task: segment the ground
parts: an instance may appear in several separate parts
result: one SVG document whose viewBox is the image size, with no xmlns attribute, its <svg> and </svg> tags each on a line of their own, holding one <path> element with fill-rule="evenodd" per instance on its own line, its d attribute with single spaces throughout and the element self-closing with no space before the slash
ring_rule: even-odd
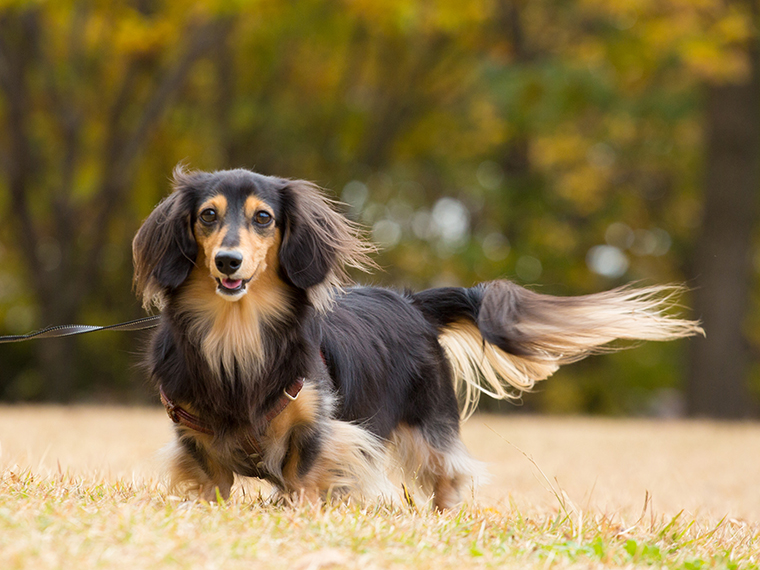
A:
<svg viewBox="0 0 760 570">
<path fill-rule="evenodd" d="M 157 451 L 171 436 L 171 424 L 161 408 L 22 406 L 2 406 L 0 412 L 0 552 L 11 568 L 98 567 L 112 568 L 249 567 L 254 560 L 273 568 L 446 568 L 479 567 L 554 568 L 584 567 L 757 568 L 760 558 L 760 424 L 474 415 L 464 426 L 463 438 L 474 456 L 488 463 L 491 479 L 458 512 L 436 515 L 425 505 L 390 507 L 377 505 L 277 506 L 240 491 L 227 505 L 217 506 L 189 503 L 164 493 Z"/>
</svg>

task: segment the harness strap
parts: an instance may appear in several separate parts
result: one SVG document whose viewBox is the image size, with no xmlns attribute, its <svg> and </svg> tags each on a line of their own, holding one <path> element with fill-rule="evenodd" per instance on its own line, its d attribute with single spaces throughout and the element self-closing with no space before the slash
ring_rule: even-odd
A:
<svg viewBox="0 0 760 570">
<path fill-rule="evenodd" d="M 165 408 L 168 415 L 174 423 L 183 425 L 198 432 L 214 436 L 214 430 L 196 416 L 188 412 L 180 406 L 174 403 L 166 394 L 162 386 L 159 386 L 159 393 L 161 401 Z"/>
<path fill-rule="evenodd" d="M 263 432 L 268 425 L 293 401 L 295 401 L 304 385 L 305 378 L 299 378 L 286 388 L 271 410 L 245 433 L 242 442 L 242 449 L 249 455 L 256 455 L 260 457 L 263 455 L 261 445 L 255 434 Z M 162 385 L 159 389 L 160 399 L 172 421 L 176 424 L 182 425 L 198 432 L 213 436 L 215 435 L 213 428 L 201 419 L 186 410 L 177 404 L 167 396 Z"/>
</svg>

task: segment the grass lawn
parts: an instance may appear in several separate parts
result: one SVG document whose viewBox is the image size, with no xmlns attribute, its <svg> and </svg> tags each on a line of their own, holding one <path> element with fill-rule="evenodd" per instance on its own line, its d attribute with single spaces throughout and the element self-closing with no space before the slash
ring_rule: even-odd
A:
<svg viewBox="0 0 760 570">
<path fill-rule="evenodd" d="M 188 502 L 165 493 L 154 452 L 172 436 L 169 421 L 161 409 L 86 407 L 5 407 L 0 407 L 0 565 L 1 569 L 34 568 L 286 568 L 290 569 L 351 568 L 685 568 L 760 568 L 760 425 L 594 419 L 476 416 L 465 424 L 464 439 L 475 456 L 489 463 L 492 480 L 461 509 L 441 515 L 430 512 L 429 505 L 419 502 L 416 506 L 354 505 L 273 505 L 260 498 L 255 485 L 239 489 L 228 503 L 219 506 Z"/>
</svg>

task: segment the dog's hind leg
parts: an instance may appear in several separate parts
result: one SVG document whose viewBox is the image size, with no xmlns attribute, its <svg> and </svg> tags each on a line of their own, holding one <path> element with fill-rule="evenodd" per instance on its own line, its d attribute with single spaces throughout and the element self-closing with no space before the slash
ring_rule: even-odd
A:
<svg viewBox="0 0 760 570">
<path fill-rule="evenodd" d="M 462 493 L 465 488 L 476 488 L 486 477 L 485 465 L 481 462 L 476 460 L 469 454 L 461 440 L 457 437 L 446 449 L 439 451 L 440 463 L 436 473 L 433 494 L 435 508 L 440 511 L 460 504 L 463 499 Z"/>
<path fill-rule="evenodd" d="M 462 502 L 462 492 L 465 485 L 475 487 L 485 474 L 485 465 L 471 457 L 456 433 L 444 433 L 426 434 L 424 428 L 414 427 L 402 424 L 393 431 L 390 447 L 394 450 L 408 482 L 418 485 L 426 495 L 432 495 L 434 508 L 439 511 L 454 507 Z"/>
</svg>

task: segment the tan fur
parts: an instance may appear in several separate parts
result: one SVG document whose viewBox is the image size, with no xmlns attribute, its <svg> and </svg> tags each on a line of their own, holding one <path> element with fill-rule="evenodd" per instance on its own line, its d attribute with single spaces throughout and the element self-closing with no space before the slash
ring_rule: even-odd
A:
<svg viewBox="0 0 760 570">
<path fill-rule="evenodd" d="M 496 399 L 519 399 L 521 391 L 530 391 L 534 386 L 535 382 L 550 377 L 560 366 L 555 362 L 535 362 L 516 356 L 508 354 L 497 347 L 484 341 L 477 327 L 468 321 L 450 325 L 439 337 L 439 341 L 444 348 L 453 369 L 454 385 L 460 399 L 462 420 L 466 419 L 474 413 L 482 392 Z"/>
<path fill-rule="evenodd" d="M 616 351 L 621 348 L 607 344 L 617 339 L 626 340 L 666 341 L 705 333 L 698 322 L 672 316 L 672 309 L 677 307 L 676 300 L 685 291 L 679 286 L 664 286 L 636 287 L 629 285 L 608 291 L 577 297 L 552 297 L 528 291 L 524 299 L 526 318 L 519 320 L 515 325 L 533 347 L 539 348 L 545 360 L 565 364 L 577 361 L 589 355 Z"/>
<path fill-rule="evenodd" d="M 263 210 L 274 216 L 270 208 L 266 203 L 255 196 L 249 196 L 246 201 L 243 208 L 246 219 L 253 219 L 254 216 L 258 211 Z"/>
<path fill-rule="evenodd" d="M 216 227 L 212 230 L 205 228 L 199 217 L 196 222 L 194 230 L 194 234 L 199 251 L 198 257 L 196 260 L 196 266 L 207 268 L 209 273 L 212 277 L 222 278 L 223 276 L 217 270 L 213 262 L 217 253 L 221 247 L 221 243 L 225 236 L 227 228 L 223 225 Z M 224 218 L 227 207 L 227 199 L 223 196 L 217 195 L 203 203 L 197 210 L 198 214 L 208 208 L 216 209 L 219 220 Z"/>
<path fill-rule="evenodd" d="M 266 272 L 277 269 L 277 253 L 280 242 L 280 234 L 278 229 L 274 228 L 265 235 L 261 235 L 250 227 L 238 230 L 240 243 L 235 249 L 243 253 L 243 263 L 236 273 L 244 280 L 256 280 Z M 223 222 L 209 232 L 200 219 L 196 222 L 195 233 L 196 241 L 199 248 L 199 254 L 196 264 L 200 267 L 205 267 L 213 278 L 222 279 L 226 277 L 217 269 L 215 261 L 217 254 L 225 248 L 221 245 L 229 230 L 228 225 Z M 227 206 L 226 199 L 222 196 L 215 196 L 197 208 L 199 213 L 210 207 L 217 210 L 219 218 L 223 219 Z M 249 220 L 256 211 L 264 209 L 271 214 L 269 207 L 255 197 L 249 197 L 245 205 L 245 213 Z"/>
<path fill-rule="evenodd" d="M 320 399 L 321 399 L 318 388 L 310 382 L 306 381 L 303 387 L 295 400 L 291 402 L 280 414 L 273 419 L 268 428 L 268 436 L 277 439 L 285 437 L 288 431 L 298 425 L 314 423 L 319 420 Z"/>
<path fill-rule="evenodd" d="M 485 341 L 476 325 L 471 322 L 457 322 L 447 327 L 439 337 L 453 368 L 455 385 L 461 401 L 462 417 L 466 419 L 475 411 L 481 392 L 499 400 L 519 398 L 520 392 L 531 390 L 536 382 L 548 378 L 563 364 L 574 362 L 594 353 L 612 352 L 624 347 L 608 345 L 615 340 L 669 340 L 705 333 L 697 322 L 673 317 L 670 313 L 681 287 L 659 286 L 639 288 L 626 287 L 591 295 L 575 297 L 554 297 L 535 293 L 511 284 L 496 281 L 488 284 L 481 315 L 489 310 L 488 318 L 509 327 L 513 336 L 518 338 L 522 348 L 531 350 L 529 357 L 512 355 Z M 520 308 L 515 314 L 505 313 L 514 304 Z M 506 297 L 512 294 L 519 295 L 519 299 L 510 303 Z M 499 307 L 503 307 L 504 317 L 499 314 Z M 505 297 L 492 301 L 498 294 Z"/>
<path fill-rule="evenodd" d="M 398 494 L 398 490 L 392 486 L 388 477 L 389 468 L 387 455 L 381 442 L 369 432 L 352 423 L 329 419 L 327 432 L 323 442 L 322 451 L 314 466 L 310 475 L 322 495 L 337 496 L 348 493 L 358 499 L 377 499 L 392 501 Z"/>
<path fill-rule="evenodd" d="M 261 335 L 261 327 L 264 322 L 281 318 L 289 311 L 288 294 L 286 288 L 277 275 L 277 238 L 274 246 L 269 248 L 258 273 L 247 285 L 247 294 L 235 302 L 229 302 L 216 293 L 216 283 L 209 275 L 209 270 L 205 255 L 199 254 L 199 260 L 179 298 L 180 308 L 194 317 L 189 333 L 199 341 L 203 352 L 211 368 L 219 377 L 221 369 L 233 370 L 235 361 L 246 370 L 257 370 L 264 364 L 263 343 Z"/>
<path fill-rule="evenodd" d="M 317 387 L 307 381 L 298 395 L 297 399 L 289 404 L 278 416 L 273 419 L 266 431 L 263 442 L 267 449 L 265 465 L 268 465 L 269 470 L 279 470 L 288 451 L 287 446 L 290 434 L 296 426 L 320 422 L 319 413 L 321 396 Z M 297 481 L 296 471 L 300 461 L 300 453 L 294 452 L 282 470 L 284 480 L 292 483 Z M 302 482 L 294 487 L 296 488 L 309 486 L 316 487 L 313 483 Z"/>
<path fill-rule="evenodd" d="M 197 210 L 199 213 L 209 208 L 211 208 L 216 211 L 219 218 L 223 219 L 226 213 L 228 204 L 225 196 L 220 194 L 212 197 L 198 207 Z"/>
<path fill-rule="evenodd" d="M 450 509 L 461 503 L 462 499 L 461 494 L 461 482 L 459 477 L 440 477 L 436 482 L 433 491 L 433 500 L 434 508 L 440 512 Z"/>
</svg>

